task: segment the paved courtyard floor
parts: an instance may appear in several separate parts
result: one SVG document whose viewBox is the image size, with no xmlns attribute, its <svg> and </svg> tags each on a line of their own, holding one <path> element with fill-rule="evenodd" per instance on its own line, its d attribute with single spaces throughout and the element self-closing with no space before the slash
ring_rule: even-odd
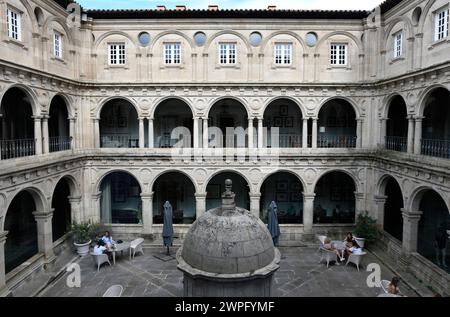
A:
<svg viewBox="0 0 450 317">
<path fill-rule="evenodd" d="M 154 249 L 145 249 L 145 255 L 137 255 L 131 262 L 127 256 L 118 257 L 115 266 L 102 266 L 98 273 L 91 257 L 80 258 L 79 262 L 82 274 L 81 283 L 81 288 L 70 288 L 66 285 L 67 273 L 42 292 L 40 296 L 57 297 L 100 297 L 112 285 L 121 284 L 124 288 L 123 297 L 174 297 L 183 296 L 182 273 L 177 270 L 177 263 L 175 259 L 165 262 L 154 257 L 154 255 L 161 254 L 162 250 Z M 355 266 L 331 265 L 327 270 L 326 263 L 319 263 L 320 257 L 317 248 L 305 247 L 288 247 L 280 249 L 282 256 L 280 264 L 280 269 L 276 272 L 274 280 L 274 296 L 281 297 L 376 297 L 382 290 L 378 288 L 368 288 L 366 281 L 370 273 L 366 271 L 366 264 L 371 263 L 380 263 L 382 274 L 382 279 L 391 279 L 394 274 L 374 257 L 370 252 L 363 261 L 363 268 L 358 272 Z M 407 296 L 417 296 L 406 284 L 400 284 L 400 291 Z"/>
</svg>

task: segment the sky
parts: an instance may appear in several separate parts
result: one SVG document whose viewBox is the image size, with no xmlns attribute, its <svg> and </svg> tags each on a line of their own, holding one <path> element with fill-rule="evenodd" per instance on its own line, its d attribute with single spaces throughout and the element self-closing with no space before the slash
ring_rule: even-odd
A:
<svg viewBox="0 0 450 317">
<path fill-rule="evenodd" d="M 220 9 L 265 9 L 269 5 L 276 5 L 278 9 L 302 9 L 307 10 L 318 9 L 341 10 L 372 10 L 384 0 L 171 0 L 167 1 L 151 0 L 76 0 L 86 9 L 154 9 L 158 5 L 164 5 L 169 9 L 175 8 L 175 5 L 185 5 L 189 9 L 206 9 L 211 4 L 218 5 Z"/>
</svg>

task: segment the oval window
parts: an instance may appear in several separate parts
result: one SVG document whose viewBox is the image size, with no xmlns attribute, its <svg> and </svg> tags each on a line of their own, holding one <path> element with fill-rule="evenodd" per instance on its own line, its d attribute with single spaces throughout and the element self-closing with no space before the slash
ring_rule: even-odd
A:
<svg viewBox="0 0 450 317">
<path fill-rule="evenodd" d="M 139 41 L 139 43 L 143 46 L 147 46 L 150 42 L 150 34 L 146 32 L 141 32 L 143 33 L 140 33 L 138 37 Z"/>
<path fill-rule="evenodd" d="M 306 34 L 305 41 L 307 45 L 311 47 L 316 45 L 317 43 L 318 38 L 316 33 L 312 32 L 310 32 Z"/>
<path fill-rule="evenodd" d="M 202 32 L 197 32 L 194 36 L 194 40 L 197 46 L 203 46 L 205 44 L 206 40 L 206 34 Z"/>
<path fill-rule="evenodd" d="M 261 44 L 262 40 L 262 35 L 258 32 L 254 32 L 250 34 L 250 38 L 249 39 L 252 46 L 259 46 Z"/>
</svg>

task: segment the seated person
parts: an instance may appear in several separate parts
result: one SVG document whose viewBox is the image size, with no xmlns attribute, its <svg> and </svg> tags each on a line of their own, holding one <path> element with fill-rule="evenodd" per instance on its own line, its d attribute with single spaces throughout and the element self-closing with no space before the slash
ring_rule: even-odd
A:
<svg viewBox="0 0 450 317">
<path fill-rule="evenodd" d="M 350 248 L 353 247 L 353 243 L 355 240 L 351 232 L 348 232 L 346 238 L 344 240 L 344 244 L 346 248 Z"/>
<path fill-rule="evenodd" d="M 388 286 L 388 293 L 394 295 L 398 295 L 399 293 L 398 284 L 399 286 L 400 279 L 396 276 L 394 276 Z"/>
<path fill-rule="evenodd" d="M 353 241 L 352 244 L 353 245 L 349 248 L 346 247 L 344 254 L 345 258 L 347 258 L 352 254 L 360 254 L 362 253 L 362 249 L 359 246 L 356 241 Z"/>
<path fill-rule="evenodd" d="M 99 240 L 93 250 L 94 255 L 100 255 L 106 253 L 107 249 L 103 240 Z"/>
<path fill-rule="evenodd" d="M 112 238 L 109 231 L 106 231 L 104 236 L 102 237 L 102 241 L 104 242 L 108 249 L 112 247 L 115 242 Z"/>
<path fill-rule="evenodd" d="M 345 259 L 341 257 L 340 253 L 335 246 L 331 241 L 329 238 L 326 238 L 323 245 L 323 248 L 329 251 L 334 251 L 332 252 L 336 253 L 338 259 L 340 259 L 340 261 L 344 261 Z"/>
</svg>

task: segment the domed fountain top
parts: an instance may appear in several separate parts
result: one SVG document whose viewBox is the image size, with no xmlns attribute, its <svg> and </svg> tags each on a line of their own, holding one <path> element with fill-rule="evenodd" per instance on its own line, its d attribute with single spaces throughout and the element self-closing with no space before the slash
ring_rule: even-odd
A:
<svg viewBox="0 0 450 317">
<path fill-rule="evenodd" d="M 274 247 L 271 235 L 263 222 L 249 211 L 235 206 L 235 195 L 232 191 L 232 181 L 227 179 L 225 183 L 225 191 L 222 196 L 222 206 L 208 211 L 198 218 L 186 235 L 183 246 L 177 253 L 177 259 L 179 263 L 179 269 L 191 275 L 238 278 L 253 275 L 265 275 L 274 272 L 278 267 L 280 256 L 279 251 Z"/>
</svg>

